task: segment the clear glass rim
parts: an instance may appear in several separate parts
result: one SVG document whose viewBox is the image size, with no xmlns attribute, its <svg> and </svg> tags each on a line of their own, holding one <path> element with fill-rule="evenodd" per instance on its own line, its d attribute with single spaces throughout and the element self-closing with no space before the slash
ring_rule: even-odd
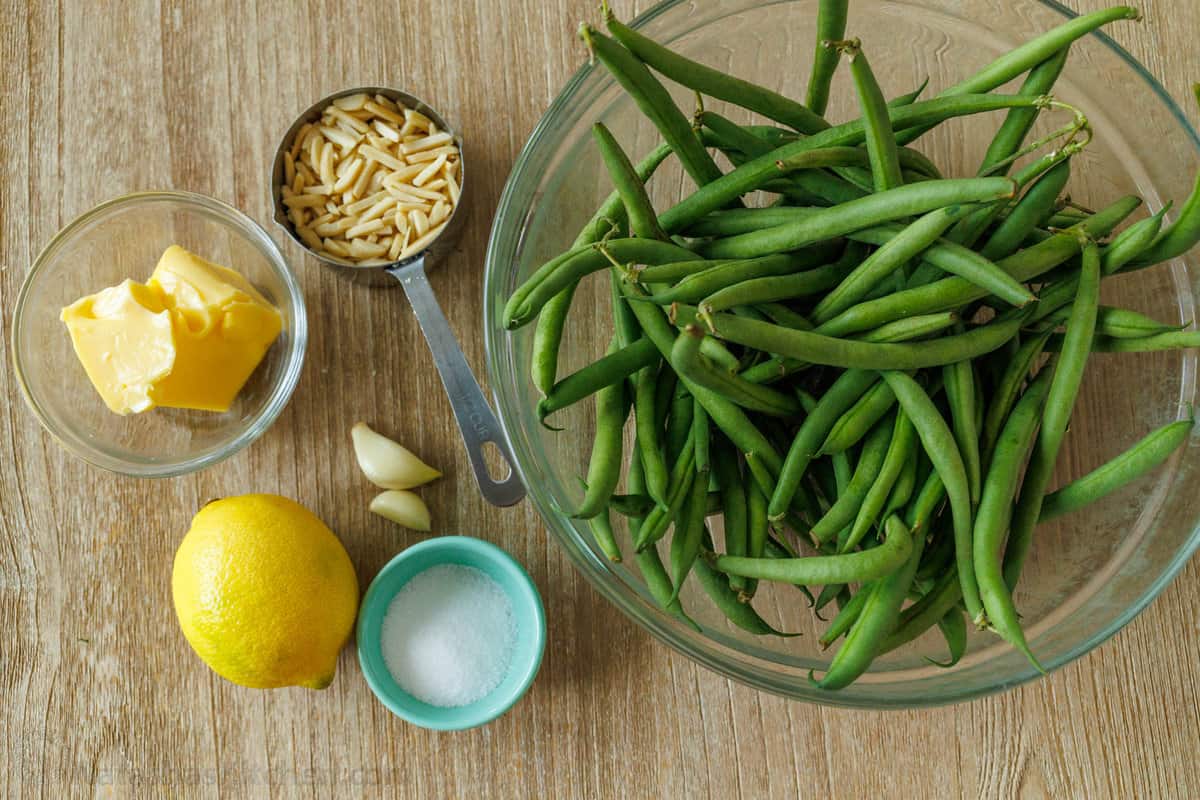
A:
<svg viewBox="0 0 1200 800">
<path fill-rule="evenodd" d="M 561 529 L 556 510 L 526 473 L 520 441 L 514 436 L 499 388 L 504 380 L 501 357 L 505 345 L 498 338 L 508 335 L 494 318 L 494 307 L 485 300 L 503 288 L 497 285 L 507 265 L 498 263 L 497 256 L 511 226 L 519 225 L 524 209 L 513 207 L 531 168 L 535 153 L 544 138 L 551 136 L 563 116 L 569 112 L 588 78 L 600 67 L 587 62 L 571 76 L 544 113 L 517 158 L 499 199 L 485 257 L 484 302 L 485 350 L 492 396 L 497 408 L 500 425 L 514 457 L 513 462 L 547 528 L 594 589 L 661 642 L 725 677 L 781 696 L 832 706 L 882 710 L 928 707 L 946 705 L 998 693 L 1038 678 L 1041 674 L 1028 665 L 990 686 L 899 697 L 894 700 L 878 697 L 863 698 L 845 693 L 796 692 L 794 679 L 742 659 L 734 662 L 725 646 L 703 634 L 686 630 L 644 597 L 641 604 L 631 603 L 619 590 L 594 553 L 579 544 L 578 537 Z M 1108 626 L 1042 663 L 1049 672 L 1074 661 L 1110 639 L 1160 595 L 1200 547 L 1200 519 L 1191 534 L 1155 580 Z M 1102 30 L 1091 33 L 1124 62 L 1149 87 L 1200 153 L 1200 136 L 1166 89 L 1135 57 Z M 688 0 L 664 0 L 635 18 L 629 25 L 637 30 Z M 1068 20 L 1080 15 L 1055 0 L 1032 0 Z M 935 681 L 922 681 L 934 689 Z"/>
<path fill-rule="evenodd" d="M 289 401 L 301 375 L 307 344 L 307 315 L 301 286 L 276 244 L 259 224 L 235 207 L 211 197 L 191 192 L 163 190 L 134 192 L 112 198 L 79 215 L 57 232 L 38 254 L 24 279 L 17 297 L 11 331 L 14 371 L 24 399 L 43 427 L 64 449 L 89 464 L 114 473 L 143 478 L 165 478 L 187 474 L 223 461 L 253 442 L 277 419 Z M 62 433 L 38 400 L 30 386 L 20 355 L 24 314 L 28 295 L 51 259 L 82 227 L 118 207 L 170 202 L 202 208 L 227 222 L 262 252 L 273 272 L 285 286 L 291 323 L 283 373 L 276 382 L 267 401 L 242 432 L 235 437 L 184 460 L 158 463 L 128 461 L 85 446 Z"/>
</svg>

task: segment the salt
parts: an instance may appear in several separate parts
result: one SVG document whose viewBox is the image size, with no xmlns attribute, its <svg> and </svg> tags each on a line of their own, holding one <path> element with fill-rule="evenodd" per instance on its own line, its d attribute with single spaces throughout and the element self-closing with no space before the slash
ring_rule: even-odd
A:
<svg viewBox="0 0 1200 800">
<path fill-rule="evenodd" d="M 510 599 L 498 583 L 478 569 L 459 565 L 436 565 L 416 575 L 405 584 L 389 604 L 381 627 L 381 647 L 386 665 L 399 686 L 410 695 L 435 707 L 454 707 L 467 705 L 486 697 L 504 678 L 511 662 L 516 636 L 516 626 Z"/>
</svg>

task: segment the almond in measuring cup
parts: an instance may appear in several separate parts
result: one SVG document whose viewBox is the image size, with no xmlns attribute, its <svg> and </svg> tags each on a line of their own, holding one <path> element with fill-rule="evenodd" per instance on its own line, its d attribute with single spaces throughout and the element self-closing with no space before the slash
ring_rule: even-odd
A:
<svg viewBox="0 0 1200 800">
<path fill-rule="evenodd" d="M 298 237 L 316 253 L 335 260 L 355 265 L 385 265 L 423 251 L 443 231 L 460 199 L 461 155 L 454 138 L 421 113 L 378 94 L 359 93 L 334 99 L 323 111 L 319 121 L 302 125 L 284 156 L 284 180 L 279 189 L 290 222 Z"/>
</svg>

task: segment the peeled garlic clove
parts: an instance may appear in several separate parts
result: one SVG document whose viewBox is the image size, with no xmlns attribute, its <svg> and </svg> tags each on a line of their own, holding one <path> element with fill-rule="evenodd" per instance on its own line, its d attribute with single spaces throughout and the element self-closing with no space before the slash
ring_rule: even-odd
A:
<svg viewBox="0 0 1200 800">
<path fill-rule="evenodd" d="M 426 503 L 416 494 L 410 491 L 390 490 L 380 494 L 372 500 L 369 506 L 370 511 L 405 527 L 420 531 L 429 531 L 431 527 L 431 519 Z"/>
<path fill-rule="evenodd" d="M 364 423 L 360 422 L 354 425 L 351 432 L 356 456 L 359 466 L 368 479 L 380 487 L 388 489 L 407 489 L 425 484 L 441 476 L 440 472 L 424 463 L 410 451 L 394 441 L 374 431 Z"/>
</svg>

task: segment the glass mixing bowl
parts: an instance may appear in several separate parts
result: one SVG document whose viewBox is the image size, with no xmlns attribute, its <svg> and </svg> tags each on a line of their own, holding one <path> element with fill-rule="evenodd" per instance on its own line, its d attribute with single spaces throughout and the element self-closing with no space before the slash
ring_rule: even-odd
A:
<svg viewBox="0 0 1200 800">
<path fill-rule="evenodd" d="M 584 473 L 590 447 L 592 403 L 581 403 L 553 417 L 558 433 L 540 426 L 534 412 L 537 396 L 528 374 L 533 325 L 508 333 L 499 324 L 504 299 L 540 264 L 565 248 L 612 187 L 588 131 L 596 120 L 605 122 L 635 159 L 658 143 L 657 133 L 602 67 L 584 67 L 568 82 L 532 135 L 509 178 L 494 225 L 487 258 L 485 317 L 490 379 L 519 470 L 548 527 L 595 588 L 660 640 L 724 675 L 778 694 L 829 704 L 878 708 L 929 705 L 968 699 L 1016 685 L 1037 676 L 1026 660 L 990 633 L 973 633 L 966 657 L 952 670 L 932 666 L 925 658 L 945 659 L 945 646 L 937 632 L 876 660 L 868 674 L 841 692 L 825 692 L 810 685 L 807 672 L 826 668 L 833 651 L 821 652 L 816 642 L 821 626 L 794 587 L 761 585 L 755 606 L 775 628 L 804 633 L 796 638 L 753 637 L 729 625 L 691 581 L 683 588 L 682 603 L 703 629 L 698 633 L 659 610 L 644 587 L 632 559 L 612 564 L 594 547 L 585 524 L 566 517 L 582 496 L 576 476 Z M 1041 526 L 1016 601 L 1035 652 L 1049 669 L 1062 666 L 1110 637 L 1158 595 L 1200 543 L 1196 522 L 1200 513 L 1200 448 L 1192 444 L 1151 475 L 1084 510 Z M 1105 36 L 1090 36 L 1076 44 L 1054 94 L 1089 113 L 1097 138 L 1075 162 L 1069 193 L 1094 208 L 1129 192 L 1142 195 L 1152 210 L 1187 197 L 1197 166 L 1198 137 L 1160 85 L 1132 57 Z M 929 75 L 932 93 L 965 77 L 1017 43 L 1061 23 L 1070 12 L 1055 3 L 1021 0 L 999 4 L 986 0 L 855 0 L 847 33 L 860 38 L 889 97 L 908 92 Z M 645 33 L 700 61 L 802 98 L 815 35 L 816 1 L 725 0 L 712 3 L 668 2 L 654 8 L 635 22 Z M 1100 356 L 1091 360 L 1056 478 L 1060 481 L 1093 469 L 1154 428 L 1175 418 L 1196 398 L 1195 352 Z M 1104 282 L 1104 300 L 1185 324 L 1194 321 L 1200 263 L 1194 255 L 1148 271 Z M 603 355 L 611 330 L 606 274 L 584 282 L 576 297 L 563 345 L 560 376 Z M 965 118 L 942 126 L 917 142 L 948 174 L 973 175 L 1000 117 Z M 671 160 L 649 183 L 656 208 L 667 208 L 692 186 Z M 838 122 L 858 115 L 845 68 L 838 71 L 829 118 Z M 714 102 L 709 107 L 747 121 L 746 112 Z M 689 92 L 670 87 L 681 108 L 693 108 Z M 1064 121 L 1055 117 L 1041 121 L 1044 132 Z"/>
<path fill-rule="evenodd" d="M 28 403 L 49 433 L 73 454 L 96 466 L 135 477 L 165 477 L 185 474 L 221 461 L 255 440 L 271 425 L 287 404 L 299 378 L 308 336 L 303 292 L 275 243 L 255 221 L 216 199 L 184 192 L 146 192 L 122 196 L 98 205 L 63 228 L 40 253 L 26 277 L 16 304 L 12 332 L 16 374 Z M 73 350 L 71 340 L 59 316 L 61 309 L 80 297 L 120 283 L 123 279 L 147 280 L 165 249 L 176 243 L 197 254 L 241 273 L 282 313 L 282 331 L 226 413 L 166 408 L 125 416 L 110 412 L 94 389 Z"/>
</svg>

